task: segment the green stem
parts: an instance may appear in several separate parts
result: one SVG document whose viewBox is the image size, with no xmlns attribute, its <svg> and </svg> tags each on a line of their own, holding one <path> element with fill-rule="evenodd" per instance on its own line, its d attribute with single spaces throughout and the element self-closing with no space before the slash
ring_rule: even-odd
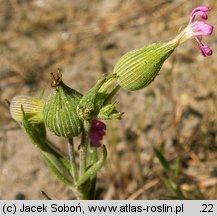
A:
<svg viewBox="0 0 217 216">
<path fill-rule="evenodd" d="M 84 121 L 84 130 L 82 134 L 80 149 L 80 173 L 78 183 L 83 176 L 86 172 L 87 168 L 87 152 L 89 140 L 90 126 L 91 126 L 90 122 L 86 121 Z M 88 185 L 86 184 L 80 185 L 77 189 L 79 193 L 77 197 L 80 200 L 88 200 L 89 198 L 89 194 Z"/>
<path fill-rule="evenodd" d="M 87 152 L 89 139 L 90 123 L 87 121 L 85 121 L 84 124 L 84 132 L 82 134 L 82 138 L 80 148 L 80 177 L 84 174 L 87 168 Z"/>
<path fill-rule="evenodd" d="M 83 191 L 81 190 L 83 189 L 80 189 L 73 187 L 72 190 L 73 191 L 75 195 L 77 200 L 87 200 L 90 198 L 88 198 L 86 193 Z"/>
<path fill-rule="evenodd" d="M 92 145 L 91 143 L 90 152 L 90 159 L 91 165 L 92 165 L 98 161 L 98 157 L 97 148 L 93 146 Z"/>
<path fill-rule="evenodd" d="M 120 86 L 116 81 L 115 83 L 116 77 L 114 74 L 109 74 L 107 77 L 107 81 L 101 86 L 98 92 L 99 93 L 103 93 L 107 95 L 105 99 L 104 104 L 105 105 L 110 102 L 113 97 L 114 97 L 121 87 Z"/>
<path fill-rule="evenodd" d="M 105 146 L 103 146 L 102 149 L 102 156 L 100 160 L 99 160 L 94 164 L 85 172 L 83 176 L 81 176 L 79 180 L 74 186 L 74 188 L 78 189 L 82 186 L 83 186 L 85 182 L 87 182 L 88 179 L 92 178 L 92 176 L 95 176 L 97 172 L 101 169 L 105 162 L 107 157 L 107 151 Z"/>
<path fill-rule="evenodd" d="M 117 93 L 120 89 L 121 87 L 121 86 L 117 84 L 118 85 L 114 86 L 110 93 L 108 95 L 105 101 L 104 100 L 104 105 L 108 104 Z"/>
<path fill-rule="evenodd" d="M 90 200 L 94 200 L 95 199 L 96 191 L 96 184 L 97 174 L 96 174 L 90 177 L 90 187 L 89 198 Z M 93 146 L 91 146 L 90 149 L 90 159 L 91 165 L 95 164 L 98 160 L 98 155 L 97 148 Z"/>
<path fill-rule="evenodd" d="M 89 200 L 89 199 L 86 194 L 87 193 L 82 192 L 79 192 L 78 196 L 77 194 L 77 200 Z"/>
<path fill-rule="evenodd" d="M 110 87 L 115 79 L 116 77 L 112 74 L 113 75 L 109 74 L 110 75 L 106 76 L 106 80 L 107 79 L 100 88 L 99 92 L 107 92 Z"/>
<path fill-rule="evenodd" d="M 77 182 L 78 178 L 78 171 L 76 163 L 75 155 L 74 144 L 72 137 L 71 139 L 68 139 L 68 149 L 70 161 L 71 169 L 70 171 L 72 176 L 73 176 L 74 182 Z"/>
</svg>

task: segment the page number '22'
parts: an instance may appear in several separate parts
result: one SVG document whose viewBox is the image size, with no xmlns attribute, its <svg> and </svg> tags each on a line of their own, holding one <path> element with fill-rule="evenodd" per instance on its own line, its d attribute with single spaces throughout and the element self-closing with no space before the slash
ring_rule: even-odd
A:
<svg viewBox="0 0 217 216">
<path fill-rule="evenodd" d="M 213 212 L 213 204 L 202 204 L 202 208 L 203 207 L 201 211 L 199 212 Z"/>
</svg>

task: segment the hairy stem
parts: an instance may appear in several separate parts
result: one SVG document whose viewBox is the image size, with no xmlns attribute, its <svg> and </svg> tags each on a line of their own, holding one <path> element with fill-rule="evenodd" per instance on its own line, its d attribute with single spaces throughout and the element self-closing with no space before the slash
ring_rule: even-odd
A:
<svg viewBox="0 0 217 216">
<path fill-rule="evenodd" d="M 90 123 L 86 121 L 84 123 L 84 132 L 82 134 L 82 138 L 80 148 L 80 177 L 85 173 L 87 166 L 87 152 L 89 139 Z"/>
<path fill-rule="evenodd" d="M 78 180 L 78 171 L 76 163 L 75 155 L 74 144 L 72 137 L 71 139 L 68 139 L 68 149 L 70 161 L 71 169 L 70 171 L 72 176 L 73 176 L 74 182 L 77 182 Z"/>
<path fill-rule="evenodd" d="M 96 174 L 90 177 L 90 179 L 91 183 L 90 181 L 90 188 L 89 197 L 92 201 L 93 200 L 95 199 L 96 191 L 96 184 L 97 174 Z M 90 149 L 90 159 L 91 165 L 95 164 L 98 160 L 98 157 L 97 148 L 93 146 L 91 146 Z"/>
</svg>

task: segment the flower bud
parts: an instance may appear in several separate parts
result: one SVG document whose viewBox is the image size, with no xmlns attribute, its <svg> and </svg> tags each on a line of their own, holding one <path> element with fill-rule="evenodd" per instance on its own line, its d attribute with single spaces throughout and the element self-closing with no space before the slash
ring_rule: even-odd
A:
<svg viewBox="0 0 217 216">
<path fill-rule="evenodd" d="M 171 55 L 174 50 L 178 45 L 177 41 L 173 42 L 155 43 L 145 47 L 139 49 L 133 50 L 121 57 L 114 68 L 114 72 L 117 76 L 117 80 L 119 85 L 123 88 L 132 91 L 138 90 L 143 88 L 150 84 L 158 74 L 165 60 Z"/>
<path fill-rule="evenodd" d="M 23 119 L 23 112 L 21 107 L 22 107 L 29 122 L 34 123 L 42 123 L 43 121 L 43 110 L 44 100 L 40 98 L 36 98 L 29 96 L 22 95 L 18 96 L 15 96 L 10 102 L 10 112 L 13 119 L 20 123 L 22 123 Z"/>
<path fill-rule="evenodd" d="M 54 91 L 49 95 L 45 103 L 43 113 L 45 124 L 49 129 L 51 131 L 58 136 L 67 137 L 67 138 L 71 138 L 80 134 L 81 131 L 83 126 L 81 119 L 78 117 L 77 112 L 77 106 L 82 97 L 82 95 L 76 91 L 67 86 L 62 82 L 61 77 L 58 77 L 58 82 L 54 83 L 51 87 L 55 87 Z"/>
<path fill-rule="evenodd" d="M 95 117 L 103 105 L 104 100 L 106 99 L 106 94 L 104 93 L 100 93 L 99 95 L 99 91 L 103 84 L 105 83 L 106 79 L 104 76 L 103 78 L 99 79 L 97 83 L 93 86 L 81 100 L 77 108 L 78 115 L 79 115 L 81 119 L 85 120 L 89 120 L 88 121 Z"/>
<path fill-rule="evenodd" d="M 124 113 L 119 112 L 116 108 L 115 104 L 110 104 L 103 106 L 100 110 L 97 116 L 98 119 L 105 120 L 120 119 L 121 119 L 121 118 L 123 114 Z"/>
</svg>

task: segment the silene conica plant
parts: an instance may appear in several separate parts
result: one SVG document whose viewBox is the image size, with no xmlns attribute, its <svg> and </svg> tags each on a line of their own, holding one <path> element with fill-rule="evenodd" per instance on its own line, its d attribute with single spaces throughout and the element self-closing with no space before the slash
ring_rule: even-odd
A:
<svg viewBox="0 0 217 216">
<path fill-rule="evenodd" d="M 117 110 L 116 105 L 112 100 L 116 93 L 122 88 L 129 91 L 134 91 L 142 89 L 149 85 L 155 78 L 158 74 L 164 62 L 174 51 L 180 44 L 193 37 L 195 38 L 197 42 L 202 55 L 206 57 L 212 55 L 212 51 L 210 47 L 202 43 L 202 36 L 207 36 L 212 34 L 213 30 L 213 26 L 204 22 L 208 17 L 209 7 L 200 6 L 193 9 L 188 25 L 176 36 L 172 39 L 164 42 L 154 43 L 131 51 L 121 57 L 115 66 L 113 73 L 99 79 L 95 85 L 84 95 L 77 91 L 66 85 L 62 79 L 61 73 L 56 74 L 52 74 L 52 81 L 51 85 L 53 89 L 52 93 L 47 97 L 15 96 L 10 102 L 10 111 L 12 118 L 18 122 L 32 142 L 39 150 L 54 174 L 59 180 L 72 189 L 77 199 L 95 199 L 95 193 L 97 174 L 103 166 L 106 160 L 107 154 L 106 146 L 102 144 L 102 139 L 106 132 L 106 124 L 101 120 L 106 120 L 121 119 L 123 113 Z M 46 130 L 49 130 L 57 136 L 66 138 L 68 142 L 68 156 L 62 153 L 47 139 Z M 77 136 L 81 137 L 81 142 L 78 149 L 74 146 L 73 138 Z"/>
</svg>

